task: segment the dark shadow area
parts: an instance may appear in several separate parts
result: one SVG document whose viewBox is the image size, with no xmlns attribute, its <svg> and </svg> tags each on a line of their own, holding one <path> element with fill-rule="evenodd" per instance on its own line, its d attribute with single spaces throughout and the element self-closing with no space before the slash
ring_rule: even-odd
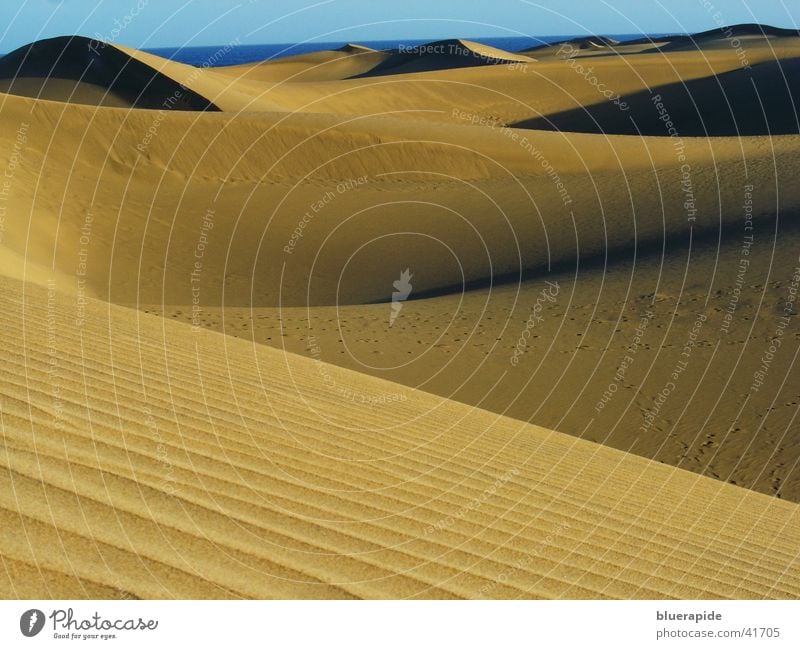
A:
<svg viewBox="0 0 800 649">
<path fill-rule="evenodd" d="M 571 51 L 592 50 L 598 52 L 607 50 L 607 55 L 615 55 L 617 47 L 624 48 L 630 46 L 653 45 L 652 49 L 642 50 L 638 53 L 651 53 L 694 49 L 701 50 L 704 44 L 720 41 L 730 41 L 744 37 L 800 37 L 800 31 L 752 23 L 747 23 L 721 27 L 693 34 L 669 34 L 650 36 L 619 41 L 609 37 L 598 35 L 587 36 L 562 40 L 551 43 L 546 43 L 519 51 L 523 54 L 535 56 L 537 52 L 548 51 L 556 51 L 567 45 L 571 46 Z M 656 43 L 666 43 L 657 48 Z"/>
<path fill-rule="evenodd" d="M 675 260 L 688 258 L 690 238 L 688 232 L 659 239 L 639 240 L 635 246 L 608 249 L 605 254 L 577 256 L 554 263 L 549 266 L 545 264 L 516 273 L 500 275 L 430 291 L 415 291 L 407 301 L 420 300 L 467 292 L 518 284 L 527 281 L 575 272 L 579 278 L 580 273 L 662 256 L 665 264 L 673 264 Z M 739 223 L 730 223 L 720 229 L 694 230 L 691 237 L 692 254 L 701 249 L 705 250 L 728 246 L 742 246 L 742 229 Z M 771 246 L 771 237 L 800 237 L 800 220 L 796 214 L 782 214 L 776 231 L 776 217 L 772 215 L 759 216 L 759 229 L 764 233 L 762 242 L 765 247 Z M 391 300 L 380 300 L 371 303 L 387 303 Z"/>
<path fill-rule="evenodd" d="M 541 130 L 623 135 L 674 136 L 737 136 L 800 133 L 800 58 L 761 63 L 755 66 L 682 83 L 678 82 L 625 96 L 620 100 L 629 107 L 626 111 L 615 103 L 605 102 L 515 123 L 513 127 Z"/>
<path fill-rule="evenodd" d="M 0 59 L 0 91 L 15 95 L 94 105 L 126 106 L 135 108 L 198 111 L 215 111 L 219 110 L 212 102 L 151 67 L 127 55 L 116 47 L 81 37 L 60 37 L 40 41 L 25 46 Z"/>
<path fill-rule="evenodd" d="M 656 42 L 670 41 L 667 45 L 659 48 L 663 51 L 688 46 L 700 46 L 703 42 L 752 36 L 781 37 L 795 37 L 800 36 L 800 31 L 796 30 L 776 27 L 754 23 L 745 23 L 717 28 L 689 35 L 685 34 L 672 35 L 664 37 L 653 38 L 647 37 L 623 42 L 622 45 L 636 45 Z"/>
</svg>

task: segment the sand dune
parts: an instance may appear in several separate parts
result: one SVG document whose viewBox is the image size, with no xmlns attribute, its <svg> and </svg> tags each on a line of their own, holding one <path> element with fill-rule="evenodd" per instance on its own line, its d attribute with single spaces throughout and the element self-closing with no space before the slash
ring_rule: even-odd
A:
<svg viewBox="0 0 800 649">
<path fill-rule="evenodd" d="M 571 39 L 526 50 L 525 53 L 536 52 L 549 55 L 558 54 L 564 55 L 566 49 L 569 56 L 592 56 L 605 49 L 605 53 L 630 54 L 643 52 L 698 51 L 704 52 L 716 49 L 736 49 L 742 45 L 761 47 L 768 41 L 773 48 L 785 42 L 790 43 L 800 34 L 797 30 L 778 28 L 764 24 L 744 23 L 721 27 L 692 34 L 680 34 L 638 38 L 622 41 L 600 36 L 594 36 Z M 564 44 L 573 46 L 561 49 Z"/>
<path fill-rule="evenodd" d="M 583 107 L 522 122 L 514 126 L 533 129 L 635 135 L 661 135 L 665 129 L 665 116 L 672 122 L 676 133 L 685 136 L 731 136 L 795 134 L 800 130 L 800 120 L 796 108 L 800 100 L 797 89 L 800 82 L 800 57 L 787 60 L 760 63 L 751 67 L 718 74 L 712 79 L 704 78 L 674 83 L 620 97 L 629 110 L 621 111 L 615 105 L 606 103 Z"/>
<path fill-rule="evenodd" d="M 794 39 L 800 36 L 800 31 L 791 29 L 778 28 L 768 25 L 754 24 L 750 23 L 734 25 L 718 29 L 709 30 L 691 35 L 672 36 L 666 43 L 659 48 L 663 51 L 681 50 L 690 51 L 704 50 L 724 46 L 731 47 L 731 43 L 735 38 L 734 49 L 743 43 L 746 47 L 753 43 L 758 44 L 766 40 L 771 41 L 774 47 L 778 39 Z"/>
<path fill-rule="evenodd" d="M 617 110 L 616 97 L 633 95 L 687 81 L 701 80 L 711 90 L 717 83 L 715 76 L 742 69 L 742 61 L 734 48 L 728 47 L 701 53 L 680 51 L 668 53 L 655 52 L 624 55 L 609 54 L 585 62 L 579 57 L 555 57 L 545 60 L 494 65 L 462 65 L 466 62 L 482 62 L 480 57 L 460 56 L 453 63 L 446 54 L 405 55 L 419 70 L 404 69 L 404 74 L 395 73 L 401 68 L 379 66 L 356 78 L 344 79 L 333 87 L 328 80 L 304 83 L 299 69 L 295 69 L 296 77 L 258 89 L 250 83 L 247 91 L 258 96 L 258 101 L 272 100 L 273 105 L 294 112 L 328 113 L 363 116 L 373 114 L 402 113 L 403 118 L 439 122 L 454 122 L 454 107 L 489 124 L 514 124 L 524 120 L 545 117 L 588 106 L 612 104 Z M 767 39 L 747 46 L 748 65 L 800 57 L 800 39 L 794 38 L 777 48 Z M 306 64 L 307 74 L 314 74 L 327 66 Z M 451 63 L 458 67 L 441 69 Z M 271 62 L 263 66 L 266 71 L 272 66 Z M 294 78 L 303 83 L 291 83 Z"/>
<path fill-rule="evenodd" d="M 158 109 L 170 98 L 172 110 L 217 110 L 215 105 L 189 88 L 183 88 L 170 76 L 159 73 L 142 61 L 115 46 L 79 37 L 60 37 L 36 42 L 0 58 L 0 91 L 30 97 L 83 104 L 121 107 Z"/>
<path fill-rule="evenodd" d="M 0 405 L 3 453 L 0 457 L 0 592 L 6 597 L 464 597 L 792 598 L 800 596 L 797 540 L 800 502 L 796 316 L 800 129 L 794 114 L 800 43 L 796 34 L 745 25 L 684 38 L 622 43 L 592 37 L 516 54 L 464 40 L 441 41 L 415 50 L 380 52 L 357 46 L 225 68 L 187 66 L 136 50 L 77 37 L 41 41 L 0 59 L 0 323 L 4 336 Z M 730 35 L 747 42 L 745 60 Z"/>
<path fill-rule="evenodd" d="M 620 45 L 620 41 L 611 38 L 600 36 L 590 36 L 581 38 L 567 39 L 553 43 L 544 43 L 540 45 L 520 51 L 521 54 L 530 55 L 542 55 L 546 58 L 566 49 L 575 50 L 605 50 Z M 570 48 L 564 48 L 565 45 Z"/>
<path fill-rule="evenodd" d="M 548 266 L 698 231 L 712 230 L 740 219 L 742 186 L 751 183 L 761 187 L 756 213 L 799 208 L 800 188 L 788 181 L 796 175 L 800 138 L 684 139 L 678 152 L 671 137 L 630 138 L 437 125 L 378 116 L 352 120 L 320 115 L 208 115 L 199 122 L 193 113 L 129 112 L 47 104 L 8 96 L 2 109 L 10 124 L 29 123 L 25 165 L 17 172 L 12 200 L 17 219 L 3 244 L 36 267 L 52 267 L 68 276 L 75 271 L 82 228 L 91 214 L 91 259 L 85 271 L 86 289 L 95 295 L 120 303 L 187 304 L 193 300 L 189 278 L 202 252 L 202 294 L 193 298 L 207 306 L 225 304 L 245 306 L 352 304 L 391 299 L 392 283 L 403 268 L 416 268 L 416 291 L 459 290 L 464 283 Z M 1 151 L 12 151 L 17 134 L 12 129 L 0 135 Z M 704 190 L 703 202 L 686 202 Z M 683 164 L 692 166 L 689 178 L 681 171 Z M 38 188 L 45 176 L 49 191 Z M 776 172 L 783 188 L 775 190 Z M 30 239 L 29 226 L 40 234 Z"/>
<path fill-rule="evenodd" d="M 19 49 L 0 59 L 0 90 L 15 95 L 77 104 L 173 111 L 188 110 L 192 111 L 243 110 L 248 108 L 268 110 L 275 107 L 260 96 L 270 86 L 243 78 L 233 85 L 229 76 L 206 67 L 193 67 L 120 45 L 103 43 L 84 37 L 60 37 L 37 42 Z"/>
<path fill-rule="evenodd" d="M 643 54 L 673 54 L 679 52 L 690 53 L 696 59 L 699 52 L 704 57 L 734 52 L 739 59 L 746 64 L 750 56 L 767 47 L 777 55 L 785 47 L 796 48 L 798 34 L 796 30 L 778 28 L 757 24 L 737 24 L 688 35 L 684 34 L 639 38 L 622 41 L 596 36 L 570 39 L 552 44 L 546 44 L 525 50 L 519 53 L 535 55 L 538 61 L 547 61 L 557 58 L 591 58 L 591 63 L 603 65 L 602 58 L 609 56 Z"/>
<path fill-rule="evenodd" d="M 324 361 L 540 425 L 774 496 L 800 503 L 800 438 L 797 434 L 798 389 L 794 378 L 800 342 L 794 327 L 769 362 L 766 376 L 760 375 L 791 293 L 798 266 L 797 225 L 764 219 L 754 225 L 755 243 L 746 270 L 742 271 L 742 229 L 734 223 L 717 238 L 676 241 L 665 250 L 640 250 L 600 262 L 528 277 L 522 281 L 474 288 L 466 293 L 407 301 L 391 327 L 391 304 L 301 308 L 204 308 L 196 320 L 201 326 Z M 146 308 L 171 320 L 192 321 L 194 314 L 183 306 Z"/>
<path fill-rule="evenodd" d="M 797 564 L 798 506 L 406 388 L 209 332 L 191 333 L 189 327 L 90 300 L 83 325 L 76 325 L 76 303 L 71 296 L 5 279 L 0 290 L 5 368 L 1 382 L 3 429 L 0 553 L 15 579 L 0 581 L 3 597 L 55 595 L 129 597 L 472 597 L 693 597 L 795 597 L 800 595 L 800 568 Z M 26 586 L 17 577 L 41 568 L 41 576 Z M 390 404 L 361 405 L 361 397 L 391 400 Z"/>
</svg>

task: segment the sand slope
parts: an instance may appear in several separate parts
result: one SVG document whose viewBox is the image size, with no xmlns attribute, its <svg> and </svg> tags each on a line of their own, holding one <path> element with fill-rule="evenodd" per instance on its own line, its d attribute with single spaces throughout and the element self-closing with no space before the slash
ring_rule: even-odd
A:
<svg viewBox="0 0 800 649">
<path fill-rule="evenodd" d="M 0 380 L 3 429 L 0 552 L 8 576 L 0 582 L 3 596 L 230 597 L 795 597 L 800 595 L 800 571 L 795 540 L 800 529 L 799 507 L 599 446 L 410 390 L 298 357 L 207 332 L 191 335 L 189 327 L 97 302 L 87 303 L 84 324 L 76 325 L 76 304 L 70 296 L 2 279 L 3 362 L 8 369 Z M 360 397 L 394 394 L 400 399 L 389 406 L 359 404 Z M 25 587 L 18 577 L 39 570 L 41 576 Z"/>
<path fill-rule="evenodd" d="M 667 250 L 640 250 L 600 262 L 528 277 L 519 282 L 479 287 L 465 293 L 406 301 L 397 315 L 390 304 L 300 308 L 203 308 L 197 316 L 184 306 L 151 306 L 146 310 L 221 331 L 251 341 L 284 349 L 547 427 L 777 497 L 800 503 L 800 437 L 797 424 L 800 393 L 795 378 L 800 339 L 795 316 L 791 316 L 780 346 L 763 367 L 800 270 L 796 225 L 766 219 L 756 222 L 749 264 L 742 271 L 742 225 L 733 224 L 717 239 L 675 241 Z"/>
<path fill-rule="evenodd" d="M 16 171 L 10 203 L 15 211 L 2 244 L 33 265 L 74 274 L 87 215 L 91 216 L 91 259 L 85 272 L 89 292 L 121 303 L 188 304 L 193 298 L 187 278 L 196 266 L 198 245 L 202 245 L 202 292 L 197 298 L 202 305 L 285 306 L 349 304 L 391 300 L 392 283 L 403 268 L 415 268 L 417 292 L 458 289 L 465 283 L 594 256 L 694 231 L 707 231 L 740 220 L 743 185 L 761 186 L 755 213 L 798 210 L 800 189 L 794 182 L 800 156 L 800 138 L 682 139 L 680 152 L 671 137 L 631 138 L 408 122 L 398 116 L 349 119 L 331 115 L 213 114 L 133 112 L 40 102 L 7 95 L 1 109 L 9 124 L 28 124 L 23 165 Z M 0 134 L 0 161 L 13 155 L 18 133 L 14 127 Z"/>
</svg>

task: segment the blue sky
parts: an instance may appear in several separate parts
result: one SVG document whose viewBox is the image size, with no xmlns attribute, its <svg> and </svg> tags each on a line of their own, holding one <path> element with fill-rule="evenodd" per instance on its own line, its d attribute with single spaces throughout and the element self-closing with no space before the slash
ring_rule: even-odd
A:
<svg viewBox="0 0 800 649">
<path fill-rule="evenodd" d="M 800 21 L 800 2 L 793 0 L 398 0 L 0 0 L 0 52 L 6 52 L 34 40 L 63 34 L 81 34 L 139 48 L 192 45 L 220 45 L 239 39 L 243 43 L 295 43 L 309 40 L 328 41 L 355 41 L 421 38 L 432 39 L 455 37 L 560 35 L 590 33 L 609 34 L 700 31 L 724 24 L 755 22 L 797 28 Z"/>
</svg>

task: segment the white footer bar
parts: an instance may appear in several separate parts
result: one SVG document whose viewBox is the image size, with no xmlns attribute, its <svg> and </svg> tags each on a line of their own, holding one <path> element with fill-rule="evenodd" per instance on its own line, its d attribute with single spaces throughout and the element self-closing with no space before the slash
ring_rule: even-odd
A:
<svg viewBox="0 0 800 649">
<path fill-rule="evenodd" d="M 315 647 L 356 649 L 501 648 L 562 646 L 619 647 L 800 647 L 800 602 L 729 601 L 629 602 L 593 601 L 438 602 L 384 601 L 350 602 L 311 601 L 299 602 L 225 601 L 1 601 L 0 606 L 0 647 L 95 646 L 143 648 L 197 646 L 302 648 Z"/>
</svg>

